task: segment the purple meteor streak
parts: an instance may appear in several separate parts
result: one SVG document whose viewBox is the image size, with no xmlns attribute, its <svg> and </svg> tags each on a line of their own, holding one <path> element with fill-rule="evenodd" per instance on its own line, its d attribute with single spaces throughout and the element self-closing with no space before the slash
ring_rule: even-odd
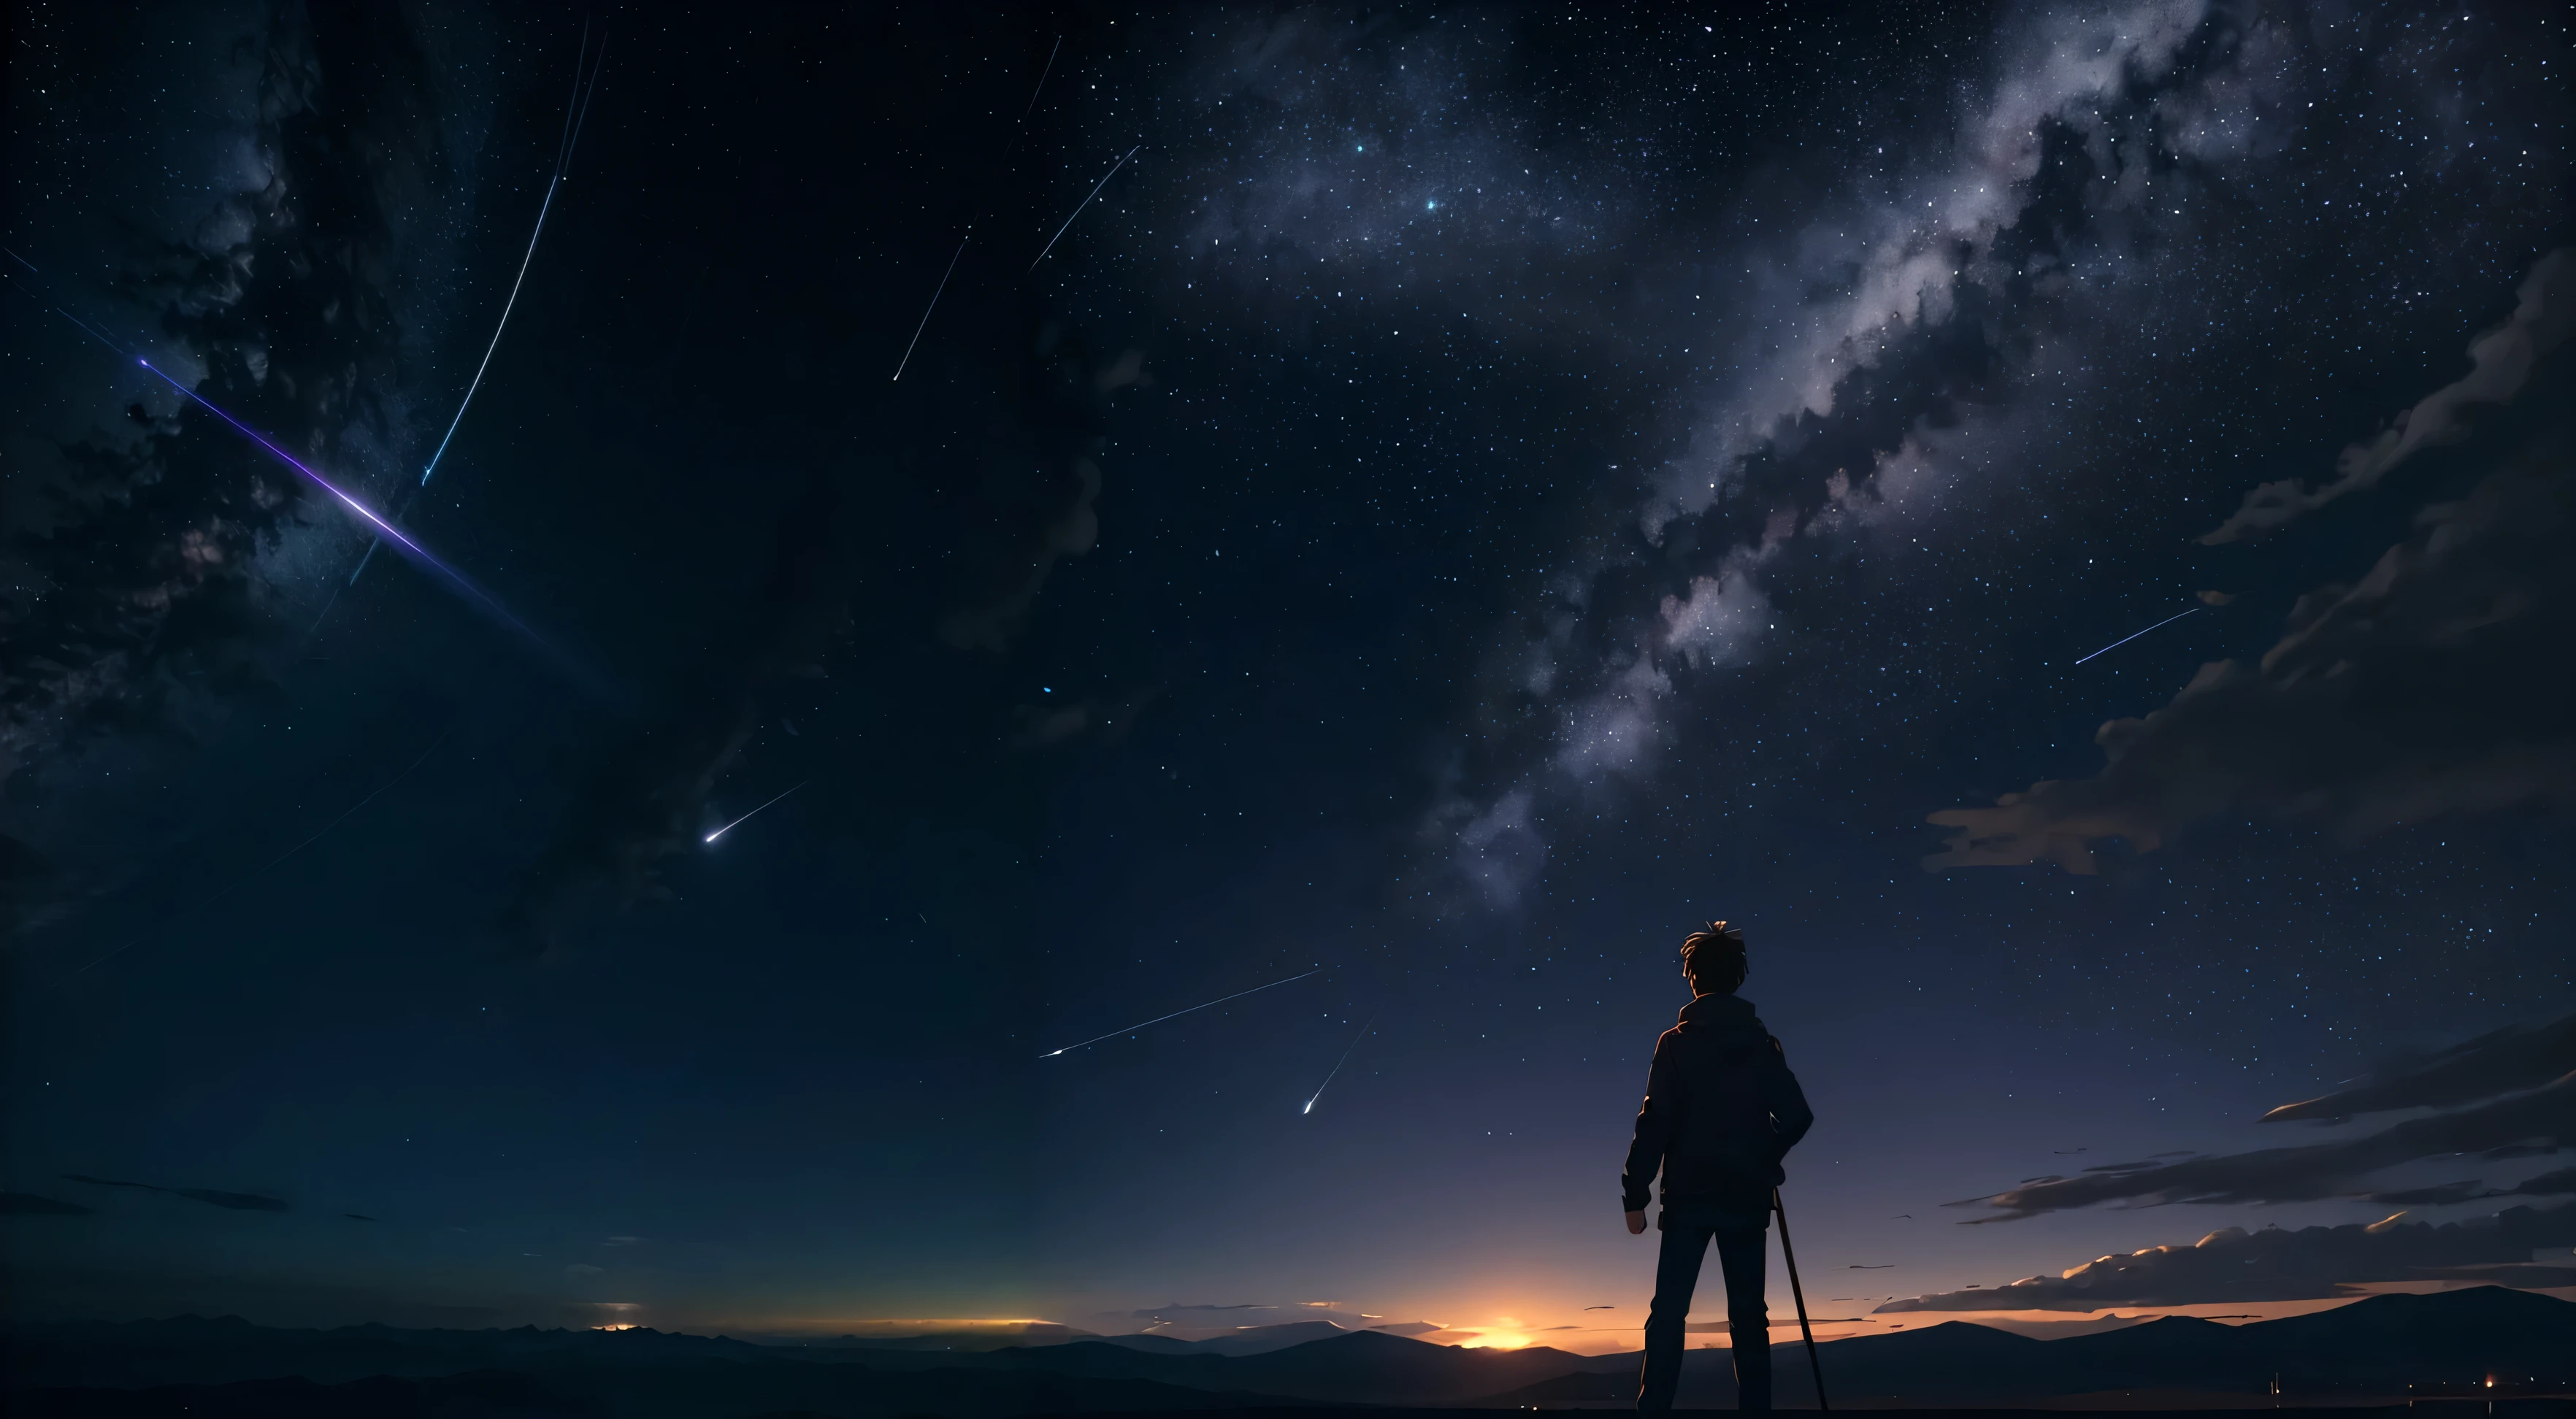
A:
<svg viewBox="0 0 2576 1419">
<path fill-rule="evenodd" d="M 366 506 L 272 442 L 196 392 L 150 364 L 148 359 L 138 359 L 138 363 L 183 395 L 217 416 L 330 494 L 385 536 L 389 537 L 444 571 L 448 569 L 426 550 Z"/>
<path fill-rule="evenodd" d="M 217 405 L 138 356 L 137 363 L 189 399 L 216 416 L 332 496 L 379 533 L 405 549 L 424 565 L 436 570 L 529 638 L 543 643 L 528 626 L 473 583 L 350 494 Z"/>
</svg>

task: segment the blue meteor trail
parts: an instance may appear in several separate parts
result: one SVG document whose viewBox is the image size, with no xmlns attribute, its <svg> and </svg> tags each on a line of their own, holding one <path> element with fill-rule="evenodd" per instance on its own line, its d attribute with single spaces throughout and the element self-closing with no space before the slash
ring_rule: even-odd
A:
<svg viewBox="0 0 2576 1419">
<path fill-rule="evenodd" d="M 2127 643 L 2165 625 L 2207 608 L 2196 606 L 2170 617 L 2085 656 L 2071 663 L 2078 665 Z"/>
<path fill-rule="evenodd" d="M 523 259 L 492 338 L 447 431 L 425 467 L 420 482 L 428 483 L 467 411 L 500 342 L 530 266 L 556 191 L 566 176 L 604 61 L 605 39 L 597 60 L 589 63 L 589 84 L 585 91 L 582 72 L 589 55 L 586 23 L 577 57 L 574 96 L 576 103 L 567 103 L 565 135 L 559 145 L 558 160 L 541 204 Z M 379 543 L 372 541 L 347 583 L 353 586 L 369 564 Z"/>
<path fill-rule="evenodd" d="M 1301 1109 L 1301 1115 L 1311 1114 L 1312 1108 L 1360 1042 L 1364 1039 L 1373 1027 L 1377 1014 L 1373 1016 L 1354 1039 L 1324 1081 Z"/>
<path fill-rule="evenodd" d="M 582 90 L 583 61 L 588 58 L 586 24 L 580 53 L 577 57 L 575 90 L 580 99 L 577 107 L 568 103 L 565 135 L 559 146 L 558 161 L 541 204 L 522 262 L 488 348 L 443 439 L 425 468 L 420 482 L 428 483 L 474 397 L 502 337 L 536 250 L 554 195 L 566 175 L 604 62 L 605 40 L 597 60 L 590 63 L 588 90 Z"/>
<path fill-rule="evenodd" d="M 1211 1007 L 1235 999 L 1299 980 L 1320 972 L 1319 967 L 1314 970 L 1174 1012 L 1043 1054 L 1039 1058 L 1052 1058 L 1119 1035 L 1128 1034 L 1154 1024 Z"/>
</svg>

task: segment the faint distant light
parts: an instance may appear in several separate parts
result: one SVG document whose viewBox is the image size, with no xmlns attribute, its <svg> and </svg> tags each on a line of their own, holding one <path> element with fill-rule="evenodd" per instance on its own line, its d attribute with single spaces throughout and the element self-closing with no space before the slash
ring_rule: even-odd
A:
<svg viewBox="0 0 2576 1419">
<path fill-rule="evenodd" d="M 1364 144 L 1355 145 L 1355 152 L 1364 152 Z"/>
<path fill-rule="evenodd" d="M 1436 209 L 1437 203 L 1435 199 L 1432 201 L 1426 201 L 1426 210 L 1431 210 Z"/>
</svg>

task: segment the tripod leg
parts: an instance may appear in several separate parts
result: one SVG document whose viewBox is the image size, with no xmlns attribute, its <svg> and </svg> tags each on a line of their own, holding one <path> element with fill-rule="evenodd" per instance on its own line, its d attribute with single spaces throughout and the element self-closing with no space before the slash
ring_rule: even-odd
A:
<svg viewBox="0 0 2576 1419">
<path fill-rule="evenodd" d="M 1780 1224 L 1784 1260 L 1792 1283 L 1793 1295 L 1805 1344 L 1810 1360 L 1820 1412 L 1829 1412 L 1817 1349 L 1812 1332 L 1792 1248 L 1787 1221 L 1779 1190 L 1775 1187 L 1773 1194 L 1774 1210 Z"/>
</svg>

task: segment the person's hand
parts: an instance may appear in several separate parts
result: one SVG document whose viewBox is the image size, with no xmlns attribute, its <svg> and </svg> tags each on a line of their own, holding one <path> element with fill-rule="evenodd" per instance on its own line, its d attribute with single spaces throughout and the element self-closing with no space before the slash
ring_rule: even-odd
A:
<svg viewBox="0 0 2576 1419">
<path fill-rule="evenodd" d="M 1625 1216 L 1627 1231 L 1632 1235 L 1642 1234 L 1646 1227 L 1646 1215 L 1642 1210 L 1626 1211 Z"/>
</svg>

